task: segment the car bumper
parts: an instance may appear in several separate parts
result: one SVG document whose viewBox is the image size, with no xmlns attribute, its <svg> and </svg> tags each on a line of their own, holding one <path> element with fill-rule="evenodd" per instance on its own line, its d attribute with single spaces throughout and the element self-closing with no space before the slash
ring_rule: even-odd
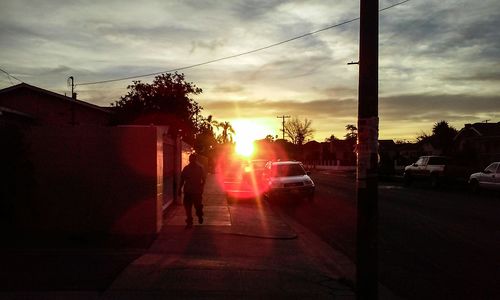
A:
<svg viewBox="0 0 500 300">
<path fill-rule="evenodd" d="M 314 196 L 315 191 L 315 187 L 313 186 L 305 186 L 305 187 L 283 188 L 274 188 L 269 191 L 268 195 L 272 198 L 278 198 L 294 196 L 303 197 L 307 197 Z"/>
</svg>

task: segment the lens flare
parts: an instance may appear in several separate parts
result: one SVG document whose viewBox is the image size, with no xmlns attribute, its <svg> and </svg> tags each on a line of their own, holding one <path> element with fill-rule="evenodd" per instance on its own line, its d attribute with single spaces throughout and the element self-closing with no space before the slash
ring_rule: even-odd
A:
<svg viewBox="0 0 500 300">
<path fill-rule="evenodd" d="M 245 139 L 237 139 L 235 149 L 236 153 L 243 156 L 248 157 L 250 157 L 254 152 L 254 146 L 253 141 L 252 141 Z"/>
<path fill-rule="evenodd" d="M 277 143 L 272 142 L 267 145 L 258 145 L 259 159 L 245 157 L 237 154 L 231 149 L 226 149 L 226 151 L 221 151 L 215 162 L 216 164 L 217 181 L 229 197 L 234 198 L 247 198 L 260 199 L 263 194 L 267 191 L 269 184 L 265 176 L 265 163 L 268 161 L 281 159 L 286 160 L 287 156 L 281 145 Z"/>
</svg>

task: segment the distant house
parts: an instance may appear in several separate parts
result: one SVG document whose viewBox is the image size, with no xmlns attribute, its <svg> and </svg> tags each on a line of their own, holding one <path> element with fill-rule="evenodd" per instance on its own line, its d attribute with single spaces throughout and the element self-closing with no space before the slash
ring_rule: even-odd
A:
<svg viewBox="0 0 500 300">
<path fill-rule="evenodd" d="M 301 153 L 301 160 L 305 161 L 324 160 L 322 143 L 320 143 L 316 141 L 310 141 L 303 145 Z"/>
<path fill-rule="evenodd" d="M 478 168 L 482 168 L 494 161 L 500 161 L 500 122 L 495 123 L 483 123 L 465 124 L 463 128 L 458 133 L 454 138 L 455 150 L 457 158 L 467 164 Z"/>
<path fill-rule="evenodd" d="M 4 120 L 8 118 L 17 122 L 29 121 L 33 121 L 39 125 L 51 126 L 72 125 L 98 125 L 105 126 L 110 124 L 111 117 L 112 113 L 109 109 L 71 98 L 37 87 L 24 83 L 23 83 L 0 90 L 0 109 L 1 113 L 0 118 Z"/>
<path fill-rule="evenodd" d="M 337 161 L 337 164 L 344 166 L 351 166 L 356 165 L 355 141 L 351 140 L 334 140 L 329 143 L 329 152 L 333 160 Z"/>
</svg>

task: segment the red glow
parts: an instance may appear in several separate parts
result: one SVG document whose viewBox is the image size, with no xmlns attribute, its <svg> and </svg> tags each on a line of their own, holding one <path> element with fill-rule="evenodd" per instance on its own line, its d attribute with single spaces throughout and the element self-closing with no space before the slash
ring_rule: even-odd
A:
<svg viewBox="0 0 500 300">
<path fill-rule="evenodd" d="M 268 184 L 263 177 L 263 172 L 262 163 L 255 164 L 256 158 L 246 158 L 239 156 L 232 152 L 227 151 L 220 154 L 216 162 L 217 181 L 220 187 L 226 192 L 229 197 L 236 198 L 255 198 L 259 199 L 262 194 L 266 191 Z M 281 159 L 286 161 L 287 157 L 286 153 L 280 146 L 273 143 L 262 143 L 256 146 L 256 153 L 260 156 L 259 161 L 265 160 L 270 161 Z"/>
</svg>

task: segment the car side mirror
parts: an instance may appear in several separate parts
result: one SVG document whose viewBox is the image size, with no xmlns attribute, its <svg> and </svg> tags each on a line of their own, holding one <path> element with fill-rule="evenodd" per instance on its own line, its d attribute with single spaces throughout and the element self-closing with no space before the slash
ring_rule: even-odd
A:
<svg viewBox="0 0 500 300">
<path fill-rule="evenodd" d="M 306 173 L 309 177 L 311 175 L 311 171 L 306 171 Z"/>
</svg>

